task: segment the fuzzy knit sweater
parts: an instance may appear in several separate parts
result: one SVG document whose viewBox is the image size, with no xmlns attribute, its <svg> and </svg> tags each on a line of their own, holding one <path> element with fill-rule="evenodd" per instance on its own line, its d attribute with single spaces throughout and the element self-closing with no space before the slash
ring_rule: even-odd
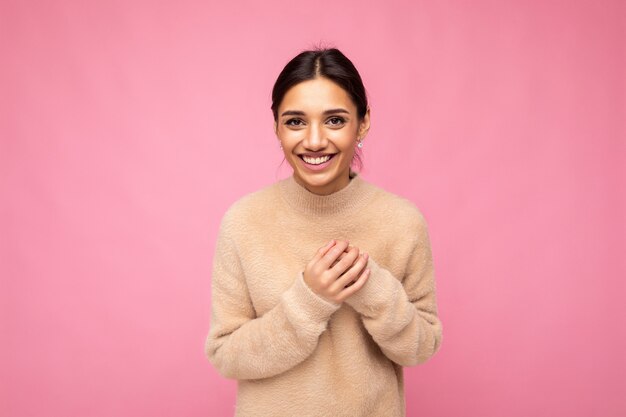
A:
<svg viewBox="0 0 626 417">
<path fill-rule="evenodd" d="M 234 415 L 238 417 L 393 417 L 406 415 L 403 368 L 424 363 L 439 349 L 442 339 L 442 325 L 438 316 L 433 261 L 425 218 L 412 202 L 368 182 L 358 173 L 353 173 L 349 185 L 326 196 L 314 194 L 296 182 L 293 175 L 240 198 L 229 207 L 221 221 L 213 262 L 211 289 L 211 321 L 204 351 L 210 362 L 223 377 L 237 379 L 238 389 Z M 344 239 L 369 254 L 367 265 L 372 271 L 364 286 L 340 305 L 316 295 L 303 279 L 304 267 L 318 249 L 332 239 Z"/>
</svg>

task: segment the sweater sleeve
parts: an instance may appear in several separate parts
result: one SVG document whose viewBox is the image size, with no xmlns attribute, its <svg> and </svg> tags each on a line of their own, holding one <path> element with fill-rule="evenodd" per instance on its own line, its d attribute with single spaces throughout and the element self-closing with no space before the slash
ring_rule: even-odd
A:
<svg viewBox="0 0 626 417">
<path fill-rule="evenodd" d="M 370 257 L 367 266 L 371 269 L 370 276 L 362 288 L 344 301 L 361 314 L 364 325 L 374 340 L 389 359 L 402 366 L 413 366 L 426 362 L 440 347 L 442 340 L 442 324 L 439 318 L 436 300 L 436 289 L 431 247 L 426 222 L 420 214 L 416 243 L 409 258 L 407 272 L 402 282 Z"/>
<path fill-rule="evenodd" d="M 279 302 L 262 316 L 257 317 L 251 300 L 238 253 L 234 243 L 221 227 L 217 240 L 212 272 L 211 319 L 209 332 L 205 342 L 205 353 L 211 363 L 223 377 L 235 379 L 257 379 L 269 377 L 279 374 L 295 366 L 307 358 L 316 348 L 319 337 L 325 330 L 330 317 L 341 305 L 325 300 L 313 292 L 304 281 L 302 270 L 298 273 L 292 285 L 281 296 Z"/>
</svg>

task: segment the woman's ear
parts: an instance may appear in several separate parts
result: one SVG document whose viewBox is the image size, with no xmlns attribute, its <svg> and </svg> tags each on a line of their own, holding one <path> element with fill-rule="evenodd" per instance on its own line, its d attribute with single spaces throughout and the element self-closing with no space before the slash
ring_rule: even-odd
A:
<svg viewBox="0 0 626 417">
<path fill-rule="evenodd" d="M 365 114 L 362 121 L 361 122 L 359 128 L 359 136 L 362 140 L 365 137 L 368 132 L 370 128 L 370 107 L 368 106 Z"/>
</svg>

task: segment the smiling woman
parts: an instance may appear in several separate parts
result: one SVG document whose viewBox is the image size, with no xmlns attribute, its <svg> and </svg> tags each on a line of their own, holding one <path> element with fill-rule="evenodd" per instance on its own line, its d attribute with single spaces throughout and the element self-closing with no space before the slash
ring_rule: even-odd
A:
<svg viewBox="0 0 626 417">
<path fill-rule="evenodd" d="M 371 184 L 351 169 L 370 127 L 370 112 L 362 80 L 352 62 L 336 48 L 304 51 L 291 60 L 280 74 L 272 91 L 274 130 L 294 174 L 237 200 L 227 211 L 221 221 L 213 260 L 211 326 L 204 348 L 208 359 L 222 376 L 239 381 L 235 416 L 351 416 L 406 416 L 403 367 L 425 363 L 440 348 L 443 328 L 438 316 L 433 262 L 427 224 L 420 210 L 411 201 Z"/>
</svg>

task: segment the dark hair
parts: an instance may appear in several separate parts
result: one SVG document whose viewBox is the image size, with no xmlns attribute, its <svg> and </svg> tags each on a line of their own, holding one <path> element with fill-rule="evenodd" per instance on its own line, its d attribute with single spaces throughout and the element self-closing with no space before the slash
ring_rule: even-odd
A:
<svg viewBox="0 0 626 417">
<path fill-rule="evenodd" d="M 359 121 L 363 119 L 366 114 L 368 104 L 367 100 L 366 91 L 359 73 L 351 61 L 340 51 L 336 48 L 315 47 L 314 49 L 302 51 L 287 63 L 277 78 L 272 91 L 272 109 L 274 120 L 278 121 L 278 109 L 287 91 L 298 83 L 320 77 L 324 77 L 336 83 L 347 92 L 356 107 Z M 355 157 L 358 161 L 359 171 L 362 167 L 360 148 L 356 147 Z"/>
</svg>

